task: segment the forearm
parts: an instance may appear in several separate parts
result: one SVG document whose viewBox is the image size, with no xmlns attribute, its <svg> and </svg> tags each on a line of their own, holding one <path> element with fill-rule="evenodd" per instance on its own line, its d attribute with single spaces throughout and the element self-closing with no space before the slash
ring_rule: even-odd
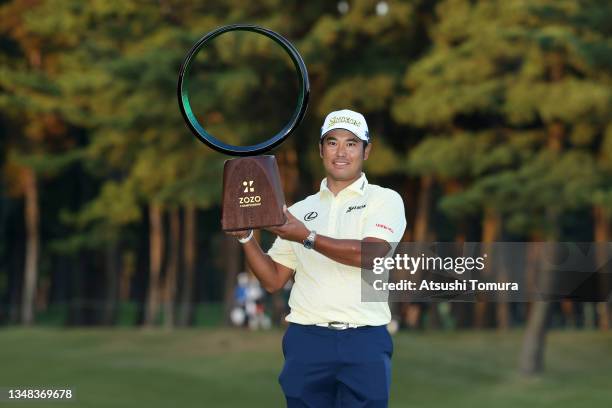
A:
<svg viewBox="0 0 612 408">
<path fill-rule="evenodd" d="M 273 292 L 278 290 L 280 278 L 273 261 L 270 256 L 263 252 L 256 239 L 252 239 L 243 245 L 247 264 L 250 269 L 255 275 L 260 282 L 263 288 L 269 292 Z"/>
<path fill-rule="evenodd" d="M 314 250 L 335 261 L 349 266 L 362 267 L 362 242 L 383 243 L 385 245 L 375 248 L 375 251 L 368 250 L 367 257 L 372 257 L 373 253 L 381 251 L 381 256 L 385 255 L 391 247 L 387 242 L 381 239 L 370 237 L 366 237 L 362 240 L 352 239 L 337 239 L 317 234 L 314 241 Z M 311 231 L 307 229 L 303 223 L 295 218 L 285 207 L 284 210 L 288 220 L 285 224 L 279 227 L 270 227 L 268 230 L 283 239 L 301 244 L 307 239 Z"/>
<path fill-rule="evenodd" d="M 335 261 L 349 266 L 371 268 L 373 258 L 386 255 L 392 247 L 386 242 L 377 238 L 367 237 L 362 240 L 338 239 L 331 238 L 323 235 L 317 235 L 315 241 L 314 249 L 323 255 Z M 362 243 L 366 243 L 371 245 L 365 253 L 362 252 Z"/>
<path fill-rule="evenodd" d="M 361 267 L 361 240 L 345 239 L 336 239 L 321 235 L 317 235 L 315 241 L 314 249 L 318 252 L 333 260 L 346 265 L 357 267 Z"/>
</svg>

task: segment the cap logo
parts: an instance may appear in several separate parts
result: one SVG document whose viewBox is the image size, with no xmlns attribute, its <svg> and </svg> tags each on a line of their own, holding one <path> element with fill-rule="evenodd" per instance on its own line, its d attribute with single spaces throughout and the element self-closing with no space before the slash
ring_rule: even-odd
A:
<svg viewBox="0 0 612 408">
<path fill-rule="evenodd" d="M 345 123 L 353 125 L 357 127 L 361 127 L 361 122 L 350 117 L 346 116 L 335 116 L 337 117 L 332 117 L 329 122 L 328 127 L 329 128 L 339 123 Z"/>
</svg>

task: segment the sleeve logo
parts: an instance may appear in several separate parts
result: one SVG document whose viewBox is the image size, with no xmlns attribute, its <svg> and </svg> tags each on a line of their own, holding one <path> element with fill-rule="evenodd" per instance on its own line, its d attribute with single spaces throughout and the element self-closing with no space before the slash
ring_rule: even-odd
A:
<svg viewBox="0 0 612 408">
<path fill-rule="evenodd" d="M 377 227 L 390 231 L 392 233 L 394 233 L 394 230 L 391 228 L 383 224 L 377 223 L 376 226 Z"/>
</svg>

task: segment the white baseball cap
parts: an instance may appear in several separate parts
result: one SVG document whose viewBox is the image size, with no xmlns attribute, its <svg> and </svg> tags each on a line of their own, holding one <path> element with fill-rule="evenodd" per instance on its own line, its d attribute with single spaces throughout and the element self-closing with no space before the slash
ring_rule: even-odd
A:
<svg viewBox="0 0 612 408">
<path fill-rule="evenodd" d="M 366 143 L 370 142 L 368 127 L 364 116 L 357 112 L 346 109 L 335 111 L 328 114 L 321 129 L 321 139 L 330 131 L 334 129 L 344 129 L 351 132 Z"/>
</svg>

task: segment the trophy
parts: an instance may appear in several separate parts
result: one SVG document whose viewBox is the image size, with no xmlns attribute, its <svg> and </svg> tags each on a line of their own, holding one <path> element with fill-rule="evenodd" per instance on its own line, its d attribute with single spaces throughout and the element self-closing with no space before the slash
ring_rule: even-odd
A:
<svg viewBox="0 0 612 408">
<path fill-rule="evenodd" d="M 220 27 L 210 32 L 200 39 L 189 51 L 180 68 L 177 90 L 179 106 L 188 127 L 198 139 L 216 151 L 229 155 L 243 157 L 227 160 L 224 166 L 221 226 L 223 231 L 233 231 L 282 225 L 287 221 L 283 212 L 284 198 L 277 164 L 274 155 L 260 155 L 281 144 L 299 125 L 306 111 L 309 95 L 309 81 L 305 63 L 295 47 L 286 39 L 274 31 L 254 25 L 235 24 Z M 231 31 L 247 31 L 268 37 L 288 54 L 295 68 L 299 84 L 297 104 L 287 124 L 274 136 L 263 142 L 248 146 L 238 146 L 225 143 L 207 131 L 197 118 L 192 108 L 187 85 L 191 66 L 198 52 L 209 45 L 214 38 Z"/>
</svg>

